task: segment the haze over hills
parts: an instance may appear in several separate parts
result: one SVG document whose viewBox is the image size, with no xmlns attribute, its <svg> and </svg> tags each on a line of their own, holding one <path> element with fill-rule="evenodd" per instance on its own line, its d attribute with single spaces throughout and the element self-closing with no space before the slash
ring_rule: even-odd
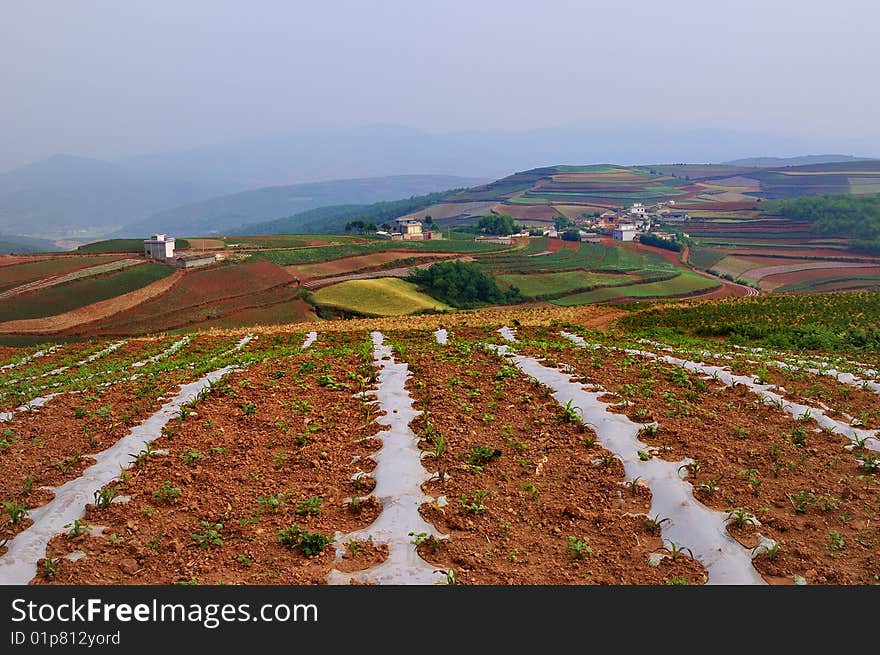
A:
<svg viewBox="0 0 880 655">
<path fill-rule="evenodd" d="M 382 189 L 373 194 L 323 194 L 320 201 L 287 203 L 282 187 L 305 183 L 411 175 L 415 171 L 467 178 L 498 179 L 514 171 L 561 164 L 581 164 L 611 161 L 623 164 L 721 161 L 756 152 L 794 153 L 812 150 L 821 152 L 826 144 L 817 136 L 814 141 L 728 129 L 595 124 L 590 126 L 511 131 L 491 130 L 438 133 L 391 125 L 317 130 L 108 161 L 61 155 L 0 174 L 0 232 L 55 239 L 62 237 L 98 238 L 114 234 L 138 234 L 158 229 L 153 221 L 196 220 L 162 229 L 212 231 L 280 218 L 319 206 L 392 200 L 438 190 L 437 186 L 402 187 L 397 197 Z M 823 161 L 854 161 L 851 155 L 820 155 L 787 159 L 764 157 L 745 159 L 743 166 L 772 166 Z M 849 145 L 865 154 L 880 152 L 880 138 Z M 459 179 L 450 186 L 462 186 Z"/>
<path fill-rule="evenodd" d="M 864 161 L 870 161 L 870 158 L 861 158 L 848 155 L 830 154 L 822 154 L 820 155 L 811 155 L 792 157 L 755 157 L 739 159 L 722 162 L 723 164 L 735 166 L 758 167 L 770 167 L 793 166 L 816 164 L 837 163 Z"/>
<path fill-rule="evenodd" d="M 217 187 L 195 184 L 183 179 L 173 179 L 155 172 L 133 171 L 109 162 L 68 155 L 57 155 L 46 160 L 0 174 L 0 233 L 46 237 L 102 235 L 119 228 L 134 217 L 145 216 L 158 210 L 188 202 L 217 192 Z"/>
<path fill-rule="evenodd" d="M 320 207 L 345 204 L 363 204 L 397 199 L 456 188 L 469 187 L 486 182 L 486 179 L 438 175 L 404 175 L 386 177 L 328 181 L 307 184 L 267 187 L 211 199 L 206 201 L 163 211 L 120 229 L 116 236 L 136 236 L 155 231 L 194 235 L 207 235 L 221 233 L 248 223 L 264 219 L 272 220 Z"/>
</svg>

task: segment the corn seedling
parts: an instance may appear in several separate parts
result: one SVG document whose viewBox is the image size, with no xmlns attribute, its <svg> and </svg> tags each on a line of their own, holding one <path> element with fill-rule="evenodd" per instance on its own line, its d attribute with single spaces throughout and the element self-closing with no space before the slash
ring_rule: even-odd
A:
<svg viewBox="0 0 880 655">
<path fill-rule="evenodd" d="M 663 523 L 672 521 L 668 518 L 661 518 L 658 514 L 653 517 L 649 517 L 645 519 L 643 523 L 645 528 L 648 533 L 653 534 L 660 529 Z"/>
<path fill-rule="evenodd" d="M 64 527 L 69 529 L 69 535 L 76 537 L 89 533 L 90 529 L 90 526 L 80 519 L 75 519 L 72 524 L 66 524 Z"/>
<path fill-rule="evenodd" d="M 756 524 L 756 520 L 755 516 L 743 508 L 737 508 L 732 510 L 727 510 L 727 521 L 733 523 L 737 528 L 742 528 L 750 524 Z"/>
<path fill-rule="evenodd" d="M 117 487 L 114 485 L 112 486 L 106 486 L 95 492 L 94 497 L 94 504 L 97 509 L 106 509 L 120 493 Z"/>
<path fill-rule="evenodd" d="M 694 558 L 693 553 L 689 548 L 681 546 L 671 541 L 665 543 L 661 550 L 667 552 L 672 560 L 675 561 L 686 551 L 692 559 Z"/>
<path fill-rule="evenodd" d="M 9 517 L 10 517 L 9 522 L 14 525 L 20 523 L 27 515 L 28 506 L 24 504 L 19 505 L 12 501 L 3 501 L 3 505 Z"/>
</svg>

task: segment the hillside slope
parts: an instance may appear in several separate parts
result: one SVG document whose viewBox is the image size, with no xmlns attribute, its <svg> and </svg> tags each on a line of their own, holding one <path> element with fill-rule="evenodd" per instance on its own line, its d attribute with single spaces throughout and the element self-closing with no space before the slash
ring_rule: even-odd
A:
<svg viewBox="0 0 880 655">
<path fill-rule="evenodd" d="M 485 181 L 480 179 L 434 175 L 403 175 L 398 176 L 341 180 L 295 185 L 267 187 L 219 197 L 197 203 L 163 211 L 131 224 L 118 231 L 117 236 L 136 236 L 156 231 L 206 235 L 222 233 L 249 223 L 277 219 L 320 207 L 350 204 L 363 204 L 397 199 L 455 188 L 467 187 Z"/>
</svg>

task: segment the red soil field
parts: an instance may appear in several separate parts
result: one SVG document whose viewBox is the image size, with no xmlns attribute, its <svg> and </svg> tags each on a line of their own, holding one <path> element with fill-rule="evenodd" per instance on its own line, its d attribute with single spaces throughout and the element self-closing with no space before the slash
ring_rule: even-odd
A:
<svg viewBox="0 0 880 655">
<path fill-rule="evenodd" d="M 23 319 L 0 323 L 0 332 L 11 334 L 30 334 L 57 333 L 81 329 L 81 326 L 90 324 L 96 320 L 115 315 L 143 304 L 147 301 L 163 294 L 184 276 L 182 271 L 176 271 L 169 276 L 136 290 L 116 297 L 101 301 L 60 314 L 43 318 Z"/>
<path fill-rule="evenodd" d="M 874 258 L 868 255 L 827 248 L 781 249 L 774 249 L 771 243 L 766 246 L 748 247 L 736 247 L 730 250 L 726 249 L 720 250 L 730 255 L 752 257 L 783 257 L 787 259 L 800 259 L 808 260 L 823 259 L 840 260 L 844 259 L 871 263 L 875 262 L 880 264 L 880 258 Z M 792 243 L 802 243 L 799 241 L 792 241 Z"/>
<path fill-rule="evenodd" d="M 387 250 L 366 255 L 358 255 L 310 264 L 293 265 L 284 267 L 286 271 L 304 280 L 320 277 L 340 275 L 377 267 L 401 259 L 417 258 L 421 259 L 455 257 L 455 253 L 428 253 L 409 251 Z"/>
<path fill-rule="evenodd" d="M 104 335 L 142 333 L 171 329 L 222 317 L 245 309 L 268 306 L 275 303 L 291 301 L 299 296 L 299 290 L 292 276 L 281 267 L 266 261 L 256 261 L 243 264 L 231 264 L 199 270 L 185 274 L 178 284 L 165 294 L 105 320 L 87 326 L 88 330 L 79 329 L 76 333 L 100 334 Z"/>
<path fill-rule="evenodd" d="M 836 276 L 847 277 L 880 276 L 880 266 L 852 267 L 841 268 L 834 262 L 829 262 L 827 267 L 810 269 L 770 275 L 762 278 L 762 284 L 769 284 L 773 286 L 777 286 Z"/>
<path fill-rule="evenodd" d="M 555 208 L 549 205 L 527 205 L 505 204 L 498 204 L 491 210 L 495 213 L 509 214 L 512 218 L 520 220 L 544 220 L 551 221 L 556 217 L 562 215 Z"/>
<path fill-rule="evenodd" d="M 62 275 L 86 268 L 126 258 L 131 254 L 87 255 L 50 257 L 22 257 L 0 256 L 0 286 L 18 285 L 46 277 Z"/>
</svg>

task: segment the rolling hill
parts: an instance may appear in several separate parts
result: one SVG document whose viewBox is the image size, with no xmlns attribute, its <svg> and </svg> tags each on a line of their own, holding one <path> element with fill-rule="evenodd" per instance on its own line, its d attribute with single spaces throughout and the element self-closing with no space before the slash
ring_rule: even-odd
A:
<svg viewBox="0 0 880 655">
<path fill-rule="evenodd" d="M 244 233 L 238 228 L 247 223 L 278 219 L 321 207 L 341 205 L 364 204 L 393 200 L 455 188 L 468 187 L 485 181 L 481 179 L 435 175 L 403 175 L 399 176 L 330 181 L 305 184 L 267 187 L 220 197 L 197 203 L 163 211 L 131 224 L 118 231 L 117 236 L 136 236 L 158 231 L 206 235 L 222 233 L 235 229 L 239 233 Z M 281 225 L 288 231 L 302 231 L 302 226 Z M 319 226 L 309 226 L 317 231 Z"/>
</svg>

